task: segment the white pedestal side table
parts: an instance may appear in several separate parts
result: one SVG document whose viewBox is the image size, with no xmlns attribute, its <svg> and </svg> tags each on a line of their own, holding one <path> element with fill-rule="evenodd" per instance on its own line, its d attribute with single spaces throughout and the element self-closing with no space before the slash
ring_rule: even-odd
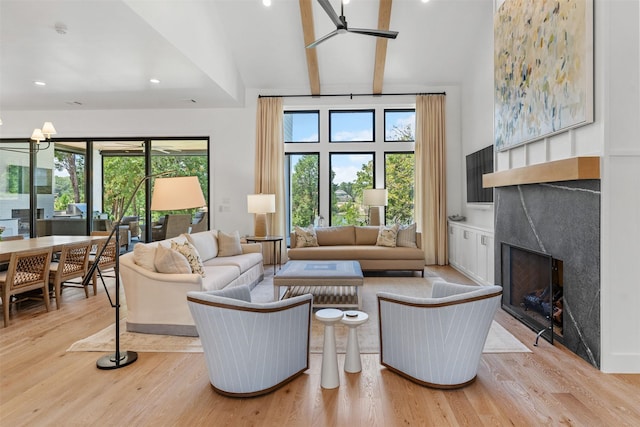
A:
<svg viewBox="0 0 640 427">
<path fill-rule="evenodd" d="M 339 385 L 339 378 L 335 336 L 334 325 L 343 318 L 343 311 L 331 308 L 329 309 L 323 309 L 316 312 L 315 316 L 317 320 L 324 324 L 325 329 L 324 334 L 323 355 L 321 373 L 321 387 L 327 389 L 337 388 Z"/>
<path fill-rule="evenodd" d="M 352 373 L 356 373 L 361 372 L 362 368 L 357 331 L 358 326 L 368 321 L 368 314 L 360 311 L 347 311 L 341 321 L 341 322 L 349 327 L 344 368 L 345 372 Z"/>
</svg>

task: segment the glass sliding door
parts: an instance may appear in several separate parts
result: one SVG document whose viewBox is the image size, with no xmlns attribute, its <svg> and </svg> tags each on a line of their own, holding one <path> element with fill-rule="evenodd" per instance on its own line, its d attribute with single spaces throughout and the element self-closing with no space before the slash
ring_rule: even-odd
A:
<svg viewBox="0 0 640 427">
<path fill-rule="evenodd" d="M 122 217 L 121 229 L 125 230 L 121 234 L 121 240 L 126 236 L 129 244 L 138 241 L 146 241 L 145 219 L 147 214 L 146 199 L 146 187 L 144 183 L 133 196 L 137 185 L 146 175 L 145 142 L 140 140 L 127 141 L 123 140 L 113 141 L 95 141 L 94 145 L 99 153 L 102 170 L 102 207 L 99 216 L 102 219 L 95 224 L 101 229 L 103 222 L 115 221 Z M 131 198 L 131 204 L 127 207 L 126 205 Z M 99 163 L 97 158 L 94 163 Z"/>
<path fill-rule="evenodd" d="M 28 142 L 12 141 L 0 141 L 0 227 L 2 231 L 0 238 L 9 236 L 22 235 L 27 239 L 30 235 L 31 228 L 30 185 L 30 175 L 31 171 L 29 149 L 30 145 Z"/>
<path fill-rule="evenodd" d="M 151 174 L 169 172 L 168 176 L 197 176 L 207 205 L 201 208 L 175 211 L 155 211 L 151 212 L 153 234 L 151 239 L 158 240 L 173 237 L 165 234 L 168 227 L 163 227 L 164 221 L 169 220 L 168 215 L 186 215 L 190 217 L 188 221 L 176 217 L 179 229 L 173 228 L 172 233 L 196 231 L 201 231 L 209 229 L 209 213 L 208 209 L 209 187 L 208 139 L 155 139 L 150 141 L 151 159 Z"/>
<path fill-rule="evenodd" d="M 37 195 L 38 208 L 44 210 L 44 218 L 37 218 L 37 236 L 56 235 L 87 235 L 89 228 L 89 221 L 92 215 L 87 203 L 86 186 L 86 141 L 80 142 L 56 142 L 52 144 L 52 149 L 39 153 L 35 187 Z M 49 194 L 49 182 L 51 182 L 53 191 Z"/>
</svg>

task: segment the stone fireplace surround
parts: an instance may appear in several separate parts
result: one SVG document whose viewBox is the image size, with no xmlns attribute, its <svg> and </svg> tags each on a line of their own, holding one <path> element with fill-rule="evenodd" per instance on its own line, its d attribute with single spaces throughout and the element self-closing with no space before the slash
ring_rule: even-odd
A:
<svg viewBox="0 0 640 427">
<path fill-rule="evenodd" d="M 548 254 L 563 261 L 564 302 L 563 333 L 559 341 L 569 349 L 597 368 L 600 368 L 600 179 L 581 179 L 546 182 L 542 178 L 540 183 L 533 183 L 508 185 L 503 183 L 495 188 L 495 278 L 499 284 L 503 268 L 500 255 L 502 242 Z"/>
</svg>

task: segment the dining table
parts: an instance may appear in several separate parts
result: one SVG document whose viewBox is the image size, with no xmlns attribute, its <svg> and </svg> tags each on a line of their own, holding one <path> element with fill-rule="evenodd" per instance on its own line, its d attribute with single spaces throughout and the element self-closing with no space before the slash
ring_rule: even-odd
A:
<svg viewBox="0 0 640 427">
<path fill-rule="evenodd" d="M 83 236 L 73 235 L 69 236 L 65 235 L 54 235 L 48 236 L 29 238 L 22 240 L 0 241 L 0 262 L 9 262 L 12 254 L 16 252 L 31 250 L 51 248 L 53 252 L 61 251 L 64 245 L 77 243 L 97 241 L 105 239 L 105 236 Z"/>
</svg>

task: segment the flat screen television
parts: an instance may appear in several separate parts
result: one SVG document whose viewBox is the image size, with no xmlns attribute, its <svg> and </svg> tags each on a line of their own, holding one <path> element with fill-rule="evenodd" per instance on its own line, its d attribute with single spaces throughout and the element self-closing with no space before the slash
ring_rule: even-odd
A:
<svg viewBox="0 0 640 427">
<path fill-rule="evenodd" d="M 482 178 L 483 174 L 492 173 L 494 170 L 494 157 L 493 144 L 480 150 L 466 156 L 466 175 L 467 203 L 493 203 L 493 188 L 483 188 L 482 183 Z"/>
</svg>

